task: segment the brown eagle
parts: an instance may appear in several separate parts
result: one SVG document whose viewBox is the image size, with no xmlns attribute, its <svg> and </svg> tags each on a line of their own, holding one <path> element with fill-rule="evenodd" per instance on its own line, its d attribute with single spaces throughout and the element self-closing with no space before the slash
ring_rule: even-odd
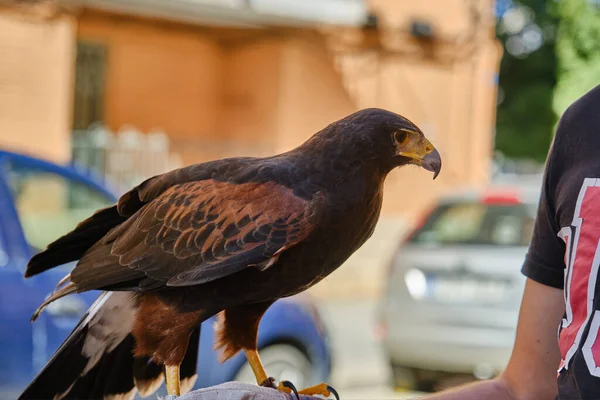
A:
<svg viewBox="0 0 600 400">
<path fill-rule="evenodd" d="M 436 177 L 441 167 L 440 155 L 418 127 L 400 115 L 380 109 L 364 109 L 331 124 L 291 151 L 265 158 L 230 158 L 193 165 L 150 178 L 122 196 L 114 206 L 100 210 L 31 259 L 24 276 L 29 277 L 68 262 L 78 260 L 76 267 L 58 284 L 57 288 L 40 307 L 32 319 L 49 303 L 66 295 L 92 290 L 104 291 L 48 363 L 21 395 L 20 399 L 103 398 L 134 398 L 136 391 L 143 396 L 152 395 L 165 379 L 169 395 L 177 396 L 191 388 L 194 382 L 201 322 L 219 313 L 218 344 L 224 361 L 243 349 L 259 384 L 290 392 L 294 386 L 286 382 L 276 385 L 264 370 L 257 352 L 257 330 L 262 314 L 278 299 L 296 294 L 314 285 L 337 268 L 371 236 L 379 218 L 386 175 L 396 167 L 412 164 L 433 172 Z M 322 384 L 299 393 L 330 395 L 330 386 Z"/>
</svg>

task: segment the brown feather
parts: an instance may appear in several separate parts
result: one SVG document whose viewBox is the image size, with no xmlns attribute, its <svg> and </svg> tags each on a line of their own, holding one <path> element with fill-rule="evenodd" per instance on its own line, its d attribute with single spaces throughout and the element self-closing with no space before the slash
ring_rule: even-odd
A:
<svg viewBox="0 0 600 400">
<path fill-rule="evenodd" d="M 215 344 L 214 348 L 221 351 L 219 358 L 222 363 L 229 359 L 242 349 L 257 349 L 257 342 L 258 326 L 263 315 L 273 302 L 264 302 L 229 308 L 219 314 L 215 326 Z"/>
<path fill-rule="evenodd" d="M 203 319 L 203 311 L 199 310 L 191 312 L 181 312 L 174 306 L 162 301 L 159 297 L 149 293 L 145 293 L 139 296 L 139 303 L 133 329 L 133 334 L 136 340 L 136 346 L 134 351 L 135 357 L 151 357 L 154 362 L 159 364 L 164 363 L 168 365 L 177 365 L 181 364 L 187 349 L 190 335 L 194 328 L 198 327 Z"/>
<path fill-rule="evenodd" d="M 72 274 L 72 280 L 80 287 L 88 289 L 99 283 L 105 288 L 143 276 L 170 286 L 185 286 L 208 282 L 217 279 L 253 265 L 264 270 L 274 265 L 282 252 L 291 248 L 306 238 L 314 228 L 313 222 L 316 205 L 294 195 L 292 190 L 272 182 L 235 184 L 210 180 L 173 185 L 129 218 L 127 222 L 111 231 L 104 240 L 96 244 L 82 258 Z"/>
</svg>

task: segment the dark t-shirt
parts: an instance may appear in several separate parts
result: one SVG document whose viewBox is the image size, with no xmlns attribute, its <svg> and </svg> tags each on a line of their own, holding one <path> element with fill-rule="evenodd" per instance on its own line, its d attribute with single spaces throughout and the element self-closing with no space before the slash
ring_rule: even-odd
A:
<svg viewBox="0 0 600 400">
<path fill-rule="evenodd" d="M 600 85 L 576 102 L 565 112 L 560 122 L 548 157 L 536 223 L 531 243 L 522 271 L 528 277 L 540 283 L 565 290 L 566 312 L 559 328 L 559 346 L 562 359 L 558 369 L 559 400 L 584 399 L 600 399 L 600 297 L 598 275 L 600 260 Z"/>
</svg>

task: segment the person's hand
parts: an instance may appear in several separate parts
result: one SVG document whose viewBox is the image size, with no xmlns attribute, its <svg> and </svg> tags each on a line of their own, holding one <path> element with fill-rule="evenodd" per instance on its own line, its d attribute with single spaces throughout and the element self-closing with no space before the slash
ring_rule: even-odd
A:
<svg viewBox="0 0 600 400">
<path fill-rule="evenodd" d="M 178 398 L 178 400 L 297 400 L 296 395 L 292 393 L 290 394 L 273 389 L 251 384 L 246 384 L 238 382 L 228 382 L 222 384 L 193 391 Z M 322 398 L 302 395 L 299 395 L 300 400 L 322 400 Z"/>
</svg>

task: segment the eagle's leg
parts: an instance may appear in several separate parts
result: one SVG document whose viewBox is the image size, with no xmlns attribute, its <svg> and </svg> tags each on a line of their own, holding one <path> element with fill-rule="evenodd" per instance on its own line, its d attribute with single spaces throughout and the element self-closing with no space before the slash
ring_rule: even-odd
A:
<svg viewBox="0 0 600 400">
<path fill-rule="evenodd" d="M 180 365 L 165 365 L 165 373 L 167 390 L 170 400 L 180 396 Z"/>
<path fill-rule="evenodd" d="M 246 349 L 245 347 L 244 352 L 249 364 L 252 369 L 258 384 L 262 386 L 275 387 L 274 379 L 269 377 L 268 376 L 260 359 L 258 352 L 256 348 L 252 349 Z"/>
<path fill-rule="evenodd" d="M 339 400 L 337 393 L 332 387 L 324 383 L 308 388 L 298 392 L 292 383 L 283 381 L 276 385 L 274 378 L 268 376 L 258 354 L 257 343 L 258 328 L 260 320 L 272 302 L 266 303 L 254 303 L 227 309 L 219 315 L 217 330 L 217 348 L 222 348 L 221 360 L 225 361 L 235 355 L 239 350 L 243 350 L 252 369 L 258 384 L 265 387 L 270 387 L 288 393 L 297 393 L 309 395 L 316 394 L 327 396 L 333 395 Z"/>
<path fill-rule="evenodd" d="M 234 356 L 238 351 L 243 350 L 252 369 L 258 384 L 262 386 L 276 388 L 275 379 L 269 377 L 266 372 L 258 354 L 257 336 L 259 323 L 263 315 L 272 303 L 270 300 L 269 302 L 248 304 L 227 309 L 219 315 L 216 336 L 216 348 L 222 348 L 221 359 L 222 362 Z"/>
</svg>

